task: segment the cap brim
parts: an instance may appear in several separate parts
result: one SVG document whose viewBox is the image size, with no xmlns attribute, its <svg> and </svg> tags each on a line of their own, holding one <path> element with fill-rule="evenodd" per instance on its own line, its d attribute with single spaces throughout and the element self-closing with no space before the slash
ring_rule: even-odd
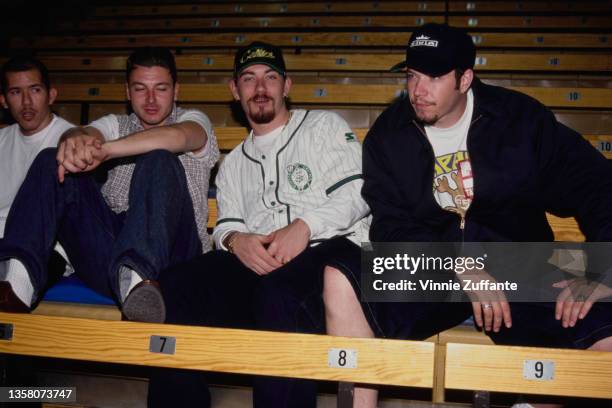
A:
<svg viewBox="0 0 612 408">
<path fill-rule="evenodd" d="M 238 75 L 250 66 L 255 65 L 265 65 L 284 76 L 287 73 L 272 64 L 268 63 L 269 62 L 261 61 L 254 60 L 250 62 L 241 67 L 240 71 L 236 73 Z"/>
<path fill-rule="evenodd" d="M 390 68 L 390 71 L 393 72 L 399 72 L 403 71 L 406 67 L 407 66 L 407 62 L 405 61 L 401 61 Z"/>
</svg>

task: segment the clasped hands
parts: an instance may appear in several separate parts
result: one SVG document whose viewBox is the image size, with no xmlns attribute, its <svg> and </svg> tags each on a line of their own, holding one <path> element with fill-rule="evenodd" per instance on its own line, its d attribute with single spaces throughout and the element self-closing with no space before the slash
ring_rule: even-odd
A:
<svg viewBox="0 0 612 408">
<path fill-rule="evenodd" d="M 58 180 L 63 184 L 66 173 L 77 173 L 91 171 L 100 165 L 108 156 L 106 145 L 96 137 L 85 134 L 77 134 L 66 138 L 59 143 L 56 157 L 58 165 Z"/>
<path fill-rule="evenodd" d="M 290 224 L 267 235 L 252 233 L 237 233 L 232 246 L 233 252 L 240 260 L 243 264 L 259 275 L 265 275 L 271 272 L 289 262 L 303 251 L 308 245 L 310 238 L 310 229 L 306 223 L 300 219 L 296 219 Z"/>
</svg>

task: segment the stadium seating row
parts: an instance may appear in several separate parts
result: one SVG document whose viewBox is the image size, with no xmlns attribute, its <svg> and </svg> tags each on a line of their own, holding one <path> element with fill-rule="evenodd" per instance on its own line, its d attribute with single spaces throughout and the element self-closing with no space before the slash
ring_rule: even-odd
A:
<svg viewBox="0 0 612 408">
<path fill-rule="evenodd" d="M 574 12 L 578 10 L 584 12 L 605 12 L 610 10 L 611 5 L 610 1 L 578 1 L 573 1 L 414 1 L 396 1 L 392 2 L 378 1 L 361 2 L 349 1 L 289 2 L 260 3 L 252 2 L 242 2 L 175 4 L 161 4 L 122 6 L 102 6 L 94 9 L 93 14 L 98 17 L 121 16 L 194 15 L 227 14 L 270 14 L 307 13 L 311 14 L 322 13 L 357 13 L 388 12 L 429 12 L 438 13 L 447 11 L 452 13 L 471 12 Z"/>
<path fill-rule="evenodd" d="M 506 51 L 478 51 L 474 65 L 477 72 L 500 71 L 514 72 L 529 71 L 536 71 L 544 73 L 571 72 L 601 72 L 612 71 L 612 55 L 608 53 L 591 52 L 539 51 L 535 52 L 521 51 L 510 52 Z M 333 71 L 386 72 L 404 56 L 401 51 L 381 53 L 369 52 L 303 52 L 297 53 L 287 50 L 284 55 L 289 72 L 314 71 Z M 127 55 L 110 55 L 80 54 L 78 55 L 48 55 L 41 58 L 50 71 L 124 71 Z M 234 55 L 230 52 L 214 52 L 212 53 L 196 53 L 176 55 L 177 69 L 181 71 L 232 71 Z M 0 59 L 1 64 L 6 59 Z"/>
</svg>

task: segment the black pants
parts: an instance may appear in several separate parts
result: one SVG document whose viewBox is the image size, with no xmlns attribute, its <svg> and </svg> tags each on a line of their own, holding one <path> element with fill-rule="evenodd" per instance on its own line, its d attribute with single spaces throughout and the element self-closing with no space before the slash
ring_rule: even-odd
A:
<svg viewBox="0 0 612 408">
<path fill-rule="evenodd" d="M 289 263 L 265 276 L 259 276 L 247 268 L 233 255 L 223 251 L 214 251 L 163 272 L 160 281 L 167 308 L 167 323 L 308 333 L 325 333 L 325 313 L 322 298 L 324 266 L 334 266 L 345 274 L 355 289 L 359 291 L 360 248 L 345 238 L 336 238 L 307 249 Z M 148 401 L 150 407 L 175 406 L 210 406 L 210 399 L 203 374 L 176 370 L 155 370 L 151 377 Z M 291 407 L 316 407 L 316 385 L 315 381 L 260 376 L 254 379 L 254 406 L 258 408 Z M 367 317 L 372 323 L 372 313 L 364 308 Z"/>
</svg>

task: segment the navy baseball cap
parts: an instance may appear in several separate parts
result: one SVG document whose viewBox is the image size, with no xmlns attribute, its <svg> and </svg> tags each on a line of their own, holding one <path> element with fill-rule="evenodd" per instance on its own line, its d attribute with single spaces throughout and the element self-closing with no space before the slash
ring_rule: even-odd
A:
<svg viewBox="0 0 612 408">
<path fill-rule="evenodd" d="M 397 72 L 406 69 L 413 69 L 432 77 L 442 76 L 456 69 L 473 69 L 476 55 L 476 50 L 471 37 L 467 32 L 459 28 L 449 26 L 445 24 L 428 23 L 417 29 L 411 35 L 406 52 L 406 60 L 399 63 L 392 67 L 390 71 Z"/>
<path fill-rule="evenodd" d="M 252 43 L 247 46 L 240 49 L 236 54 L 234 64 L 234 73 L 237 77 L 246 67 L 257 64 L 263 64 L 268 66 L 274 70 L 285 76 L 286 70 L 284 59 L 281 49 L 277 47 L 267 43 L 257 41 Z"/>
</svg>

